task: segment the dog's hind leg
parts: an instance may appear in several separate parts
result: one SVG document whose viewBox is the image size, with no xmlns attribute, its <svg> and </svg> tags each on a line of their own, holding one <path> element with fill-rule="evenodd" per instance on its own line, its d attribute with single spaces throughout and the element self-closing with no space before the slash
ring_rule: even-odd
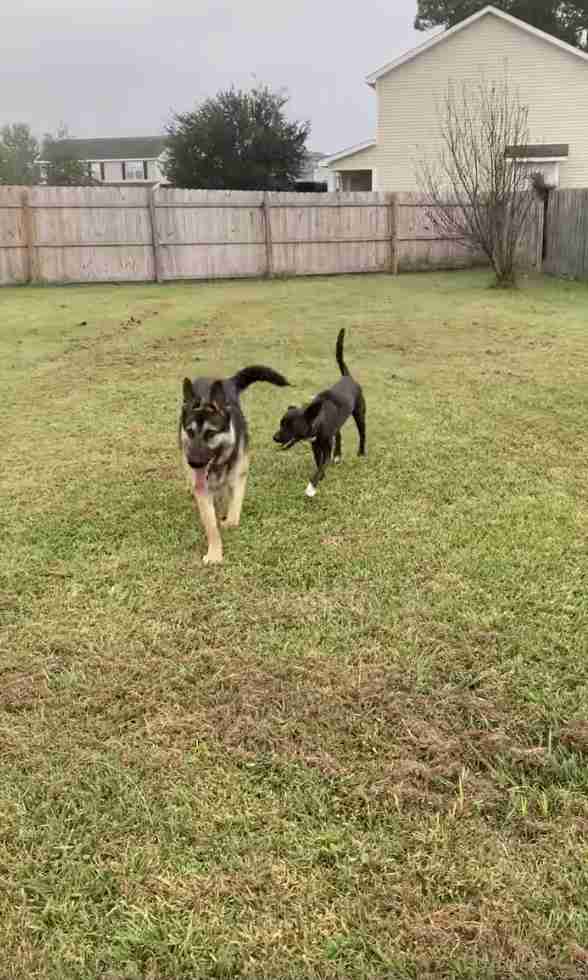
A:
<svg viewBox="0 0 588 980">
<path fill-rule="evenodd" d="M 324 478 L 324 474 L 325 467 L 331 459 L 332 451 L 332 439 L 319 444 L 316 440 L 312 444 L 313 453 L 315 458 L 316 470 L 308 484 L 305 491 L 305 495 L 309 497 L 314 497 L 317 491 L 319 482 Z"/>
<path fill-rule="evenodd" d="M 204 529 L 206 534 L 208 546 L 208 550 L 203 559 L 203 563 L 208 564 L 212 564 L 221 563 L 223 559 L 222 541 L 218 527 L 213 497 L 209 494 L 200 494 L 198 493 L 194 495 Z"/>
<path fill-rule="evenodd" d="M 340 430 L 336 432 L 335 439 L 335 445 L 333 458 L 333 462 L 337 464 L 342 461 L 342 443 Z"/>
<path fill-rule="evenodd" d="M 366 454 L 366 427 L 365 423 L 366 409 L 366 404 L 362 393 L 359 392 L 353 413 L 353 417 L 357 427 L 359 436 L 359 446 L 358 455 L 363 456 Z"/>
<path fill-rule="evenodd" d="M 239 527 L 241 511 L 245 493 L 249 466 L 249 460 L 247 452 L 242 452 L 239 458 L 234 474 L 231 476 L 229 484 L 229 502 L 226 517 L 221 523 L 222 528 Z"/>
</svg>

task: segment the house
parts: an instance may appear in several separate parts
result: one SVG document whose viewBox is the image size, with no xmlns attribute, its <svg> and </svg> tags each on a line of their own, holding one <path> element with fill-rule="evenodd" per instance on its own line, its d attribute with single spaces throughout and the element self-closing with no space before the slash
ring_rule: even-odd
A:
<svg viewBox="0 0 588 980">
<path fill-rule="evenodd" d="M 65 153 L 70 154 L 72 158 L 86 162 L 88 169 L 88 175 L 98 182 L 109 184 L 134 183 L 146 184 L 166 181 L 162 169 L 162 162 L 165 149 L 165 138 L 161 136 L 142 137 L 84 138 L 67 138 L 48 145 L 44 150 L 44 156 L 51 160 L 52 145 L 61 159 Z"/>
<path fill-rule="evenodd" d="M 588 54 L 490 5 L 448 30 L 439 33 L 367 76 L 366 82 L 375 90 L 377 101 L 377 130 L 375 138 L 333 154 L 321 162 L 327 171 L 330 190 L 416 191 L 415 161 L 440 149 L 438 100 L 447 90 L 450 81 L 458 90 L 465 84 L 479 82 L 481 74 L 488 80 L 504 78 L 506 72 L 511 86 L 517 89 L 521 100 L 528 108 L 529 145 L 508 149 L 531 171 L 541 171 L 549 185 L 564 187 L 588 187 L 588 129 L 585 118 L 588 101 Z"/>
<path fill-rule="evenodd" d="M 313 184 L 327 184 L 327 173 L 325 169 L 321 167 L 322 161 L 326 159 L 326 154 L 313 151 L 307 151 L 306 162 L 297 179 L 296 184 L 303 184 L 309 186 Z"/>
</svg>

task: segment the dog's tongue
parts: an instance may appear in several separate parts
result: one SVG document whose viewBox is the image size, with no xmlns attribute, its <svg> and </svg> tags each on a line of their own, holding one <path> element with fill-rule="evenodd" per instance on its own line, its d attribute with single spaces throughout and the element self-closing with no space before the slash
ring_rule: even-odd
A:
<svg viewBox="0 0 588 980">
<path fill-rule="evenodd" d="M 202 468 L 194 469 L 193 472 L 194 489 L 197 494 L 205 494 L 207 490 L 208 470 L 207 466 Z"/>
</svg>

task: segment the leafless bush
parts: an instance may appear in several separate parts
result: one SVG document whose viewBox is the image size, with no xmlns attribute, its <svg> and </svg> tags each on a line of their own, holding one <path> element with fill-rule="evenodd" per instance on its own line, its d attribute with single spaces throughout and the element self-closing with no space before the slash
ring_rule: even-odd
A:
<svg viewBox="0 0 588 980">
<path fill-rule="evenodd" d="M 517 162 L 517 149 L 528 143 L 528 108 L 521 103 L 517 92 L 512 90 L 506 76 L 500 83 L 490 82 L 481 77 L 477 83 L 462 86 L 458 91 L 451 82 L 438 109 L 441 143 L 440 153 L 432 159 L 425 157 L 417 163 L 417 174 L 421 189 L 431 202 L 430 219 L 439 233 L 454 237 L 476 251 L 482 251 L 488 258 L 495 272 L 497 285 L 508 287 L 515 285 L 517 248 L 528 221 L 535 197 L 529 191 L 529 173 Z"/>
</svg>

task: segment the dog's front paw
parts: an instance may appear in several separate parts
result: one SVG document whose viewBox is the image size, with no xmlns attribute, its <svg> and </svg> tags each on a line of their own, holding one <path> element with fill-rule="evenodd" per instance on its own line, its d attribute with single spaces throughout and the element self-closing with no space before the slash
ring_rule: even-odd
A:
<svg viewBox="0 0 588 980">
<path fill-rule="evenodd" d="M 334 464 L 341 464 L 342 462 L 342 457 L 340 456 L 334 456 L 333 459 Z"/>
<path fill-rule="evenodd" d="M 212 564 L 221 564 L 223 561 L 223 556 L 222 552 L 215 551 L 211 553 L 209 550 L 202 560 L 203 564 L 207 565 Z"/>
<path fill-rule="evenodd" d="M 305 490 L 305 495 L 310 498 L 315 496 L 317 492 L 317 491 L 316 487 L 311 483 L 313 482 L 309 482 Z"/>
</svg>

